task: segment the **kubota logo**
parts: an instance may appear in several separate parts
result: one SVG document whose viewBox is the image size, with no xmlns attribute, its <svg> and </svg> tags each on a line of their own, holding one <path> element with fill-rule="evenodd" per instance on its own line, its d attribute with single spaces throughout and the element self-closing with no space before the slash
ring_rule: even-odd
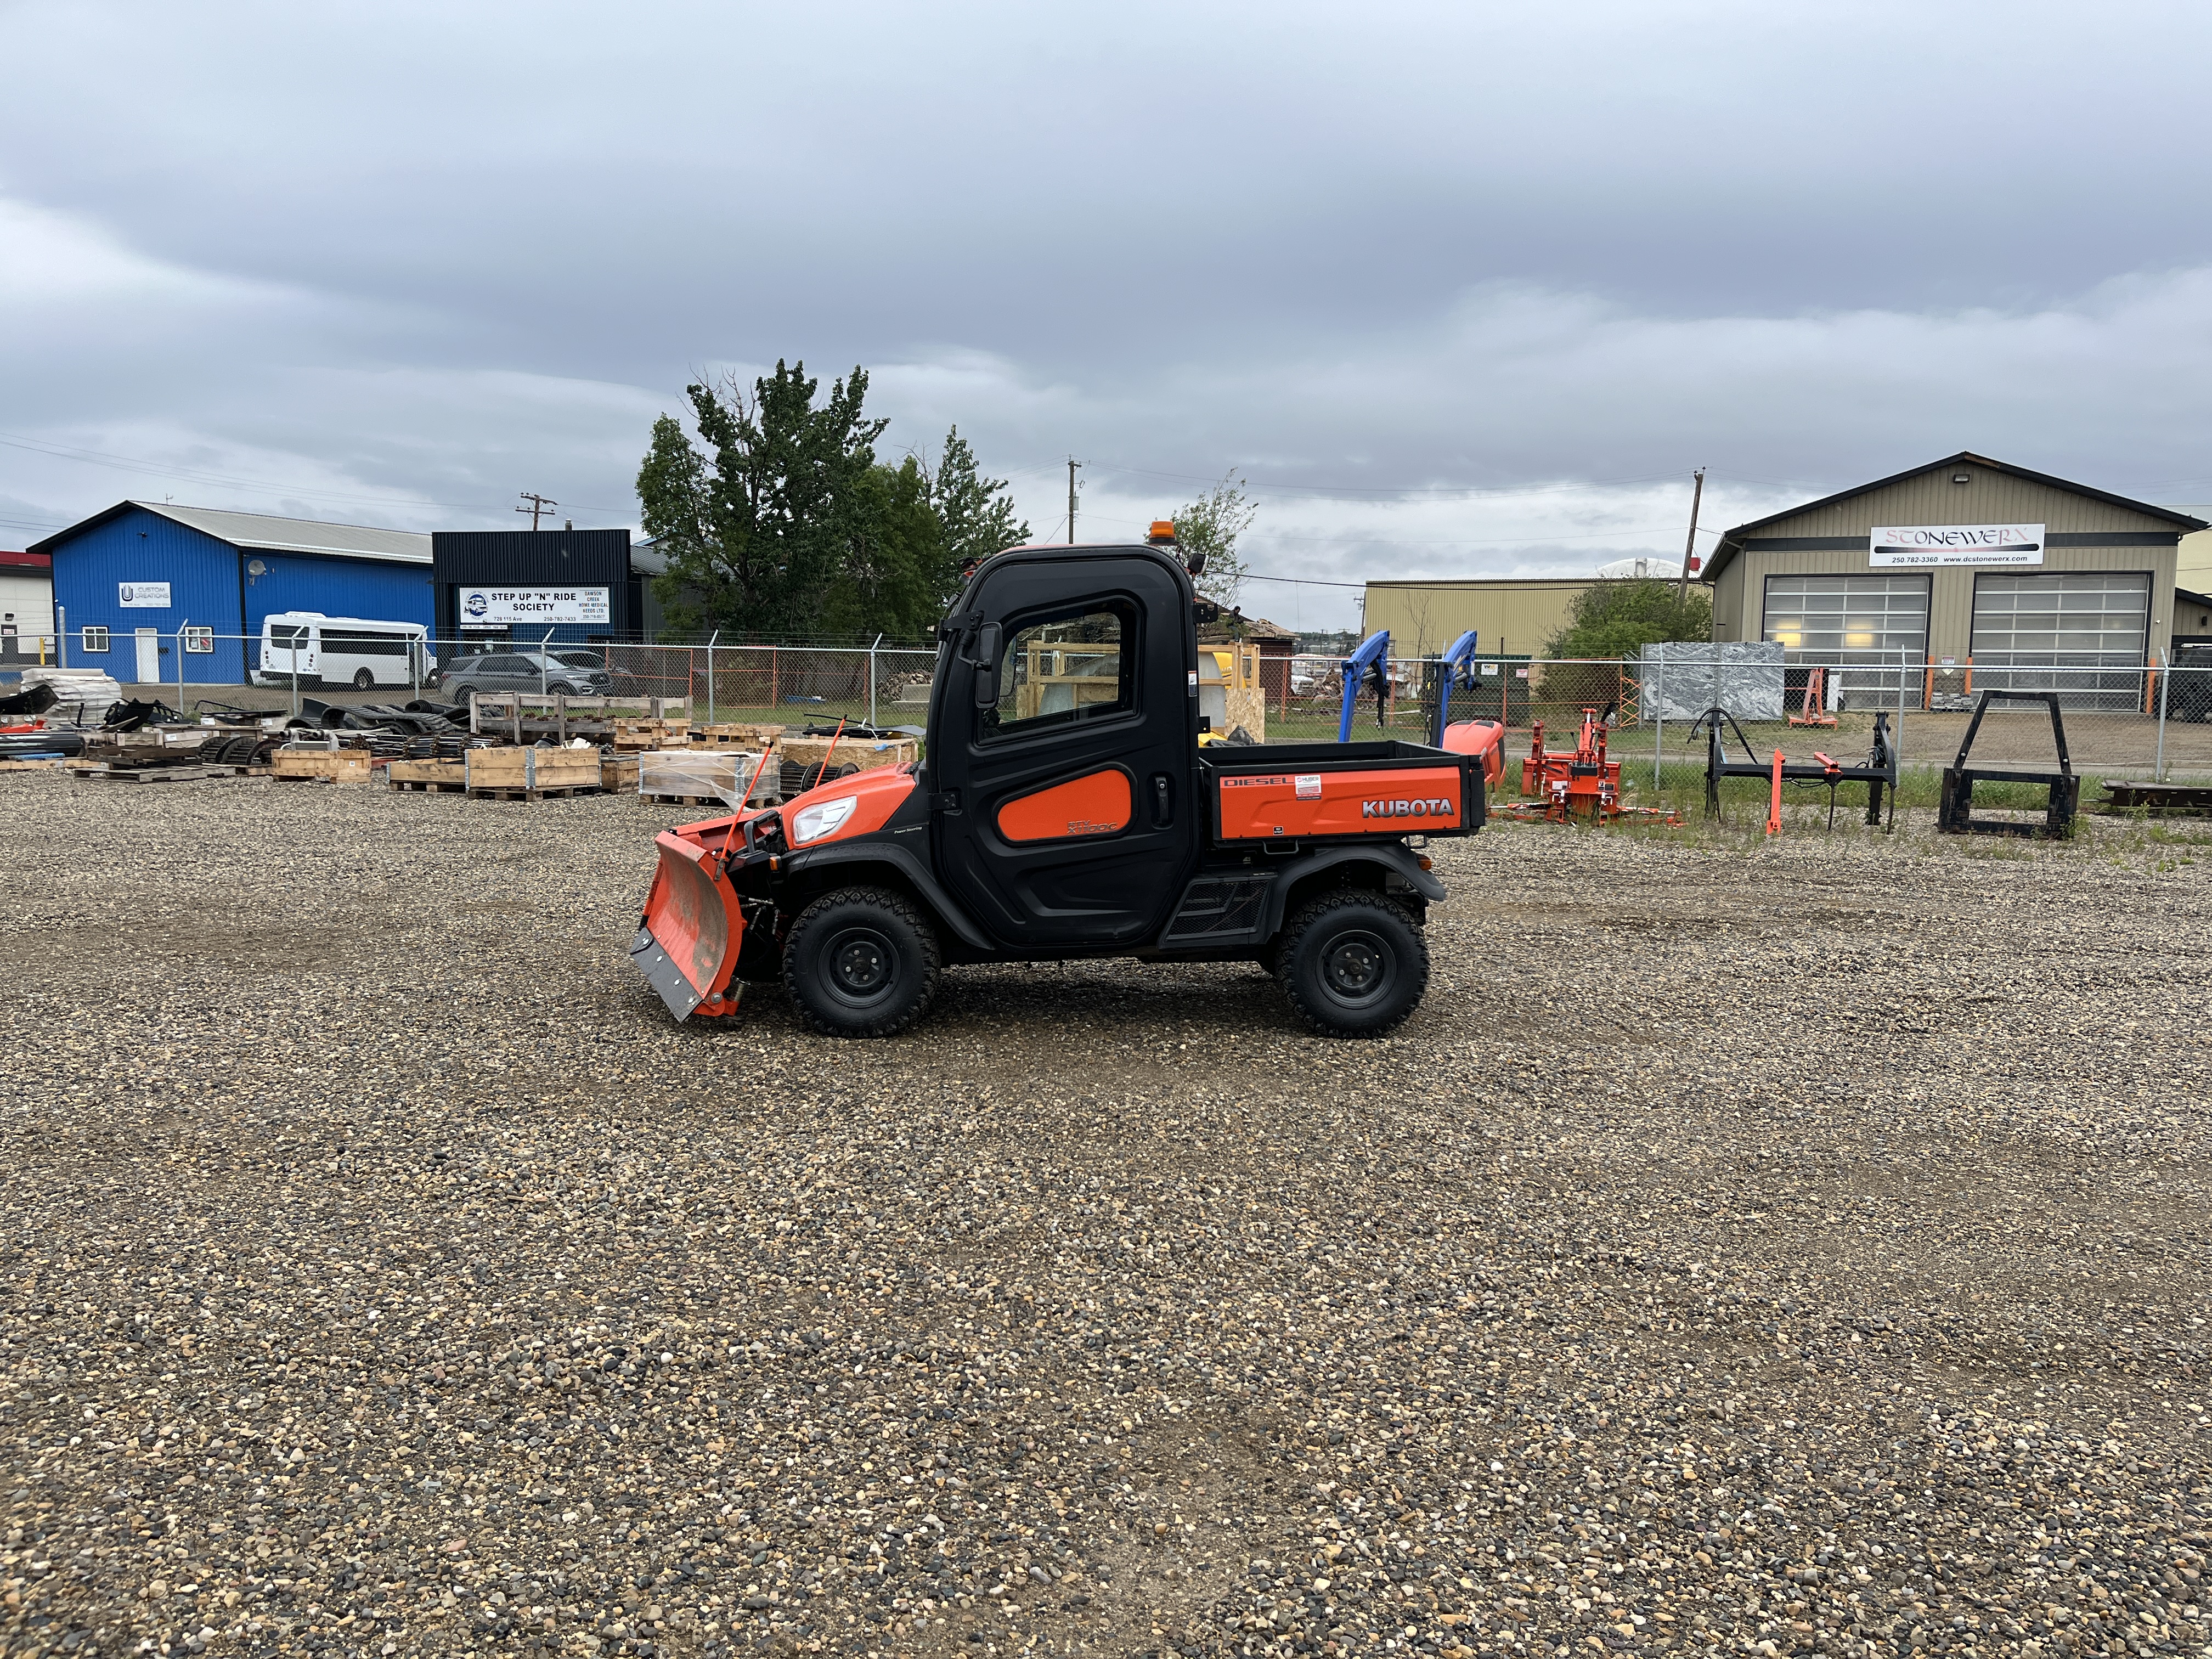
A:
<svg viewBox="0 0 2212 1659">
<path fill-rule="evenodd" d="M 1454 802 L 1441 799 L 1421 799 L 1368 800 L 1362 802 L 1361 810 L 1363 818 L 1421 817 L 1434 816 L 1455 817 L 1455 807 Z"/>
</svg>

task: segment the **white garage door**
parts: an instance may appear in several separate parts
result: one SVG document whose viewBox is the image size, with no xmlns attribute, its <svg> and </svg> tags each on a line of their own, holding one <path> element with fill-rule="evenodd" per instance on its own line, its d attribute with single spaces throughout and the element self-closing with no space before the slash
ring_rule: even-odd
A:
<svg viewBox="0 0 2212 1659">
<path fill-rule="evenodd" d="M 1971 642 L 1977 684 L 2002 689 L 2061 691 L 2079 706 L 2133 706 L 2141 696 L 2149 615 L 2148 573 L 2075 572 L 2040 574 L 1984 573 L 1976 577 Z"/>
<path fill-rule="evenodd" d="M 1926 575 L 1834 574 L 1816 576 L 1772 576 L 1765 584 L 1763 639 L 1784 644 L 1787 651 L 1820 662 L 1878 661 L 1895 664 L 1902 650 L 1916 663 L 1924 658 L 1929 630 L 1929 582 Z"/>
</svg>

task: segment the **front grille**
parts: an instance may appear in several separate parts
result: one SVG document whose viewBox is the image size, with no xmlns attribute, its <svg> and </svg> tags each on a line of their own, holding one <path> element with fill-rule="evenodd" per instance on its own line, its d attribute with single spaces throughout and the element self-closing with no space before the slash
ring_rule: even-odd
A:
<svg viewBox="0 0 2212 1659">
<path fill-rule="evenodd" d="M 1263 921 L 1268 892 L 1276 877 L 1272 873 L 1198 878 L 1190 884 L 1164 938 L 1164 944 L 1229 942 L 1240 936 L 1255 934 Z"/>
</svg>

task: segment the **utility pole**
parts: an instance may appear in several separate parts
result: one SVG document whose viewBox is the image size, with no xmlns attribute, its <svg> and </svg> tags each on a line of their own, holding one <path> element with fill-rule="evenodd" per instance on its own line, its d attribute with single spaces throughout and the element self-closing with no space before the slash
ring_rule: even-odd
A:
<svg viewBox="0 0 2212 1659">
<path fill-rule="evenodd" d="M 1692 507 L 1688 534 L 1678 584 L 1678 604 L 1686 604 L 1687 578 L 1695 550 L 1705 469 L 1700 467 L 1695 470 Z"/>
<path fill-rule="evenodd" d="M 558 505 L 557 501 L 532 492 L 519 492 L 520 498 L 530 505 L 516 507 L 516 513 L 528 513 L 532 518 L 532 531 L 536 532 L 539 527 L 540 516 L 550 516 L 551 510 Z"/>
<path fill-rule="evenodd" d="M 1070 455 L 1067 462 L 1068 471 L 1068 507 L 1067 518 L 1068 525 L 1067 541 L 1071 545 L 1076 542 L 1077 491 L 1076 473 L 1081 464 Z"/>
</svg>

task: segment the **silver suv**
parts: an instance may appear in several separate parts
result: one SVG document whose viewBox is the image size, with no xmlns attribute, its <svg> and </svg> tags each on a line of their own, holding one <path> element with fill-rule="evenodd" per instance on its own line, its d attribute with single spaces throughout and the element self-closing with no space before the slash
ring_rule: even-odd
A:
<svg viewBox="0 0 2212 1659">
<path fill-rule="evenodd" d="M 442 667 L 434 688 L 453 699 L 465 699 L 471 690 L 487 694 L 544 691 L 547 695 L 611 696 L 617 678 L 596 651 L 556 648 L 499 650 L 459 658 Z"/>
</svg>

